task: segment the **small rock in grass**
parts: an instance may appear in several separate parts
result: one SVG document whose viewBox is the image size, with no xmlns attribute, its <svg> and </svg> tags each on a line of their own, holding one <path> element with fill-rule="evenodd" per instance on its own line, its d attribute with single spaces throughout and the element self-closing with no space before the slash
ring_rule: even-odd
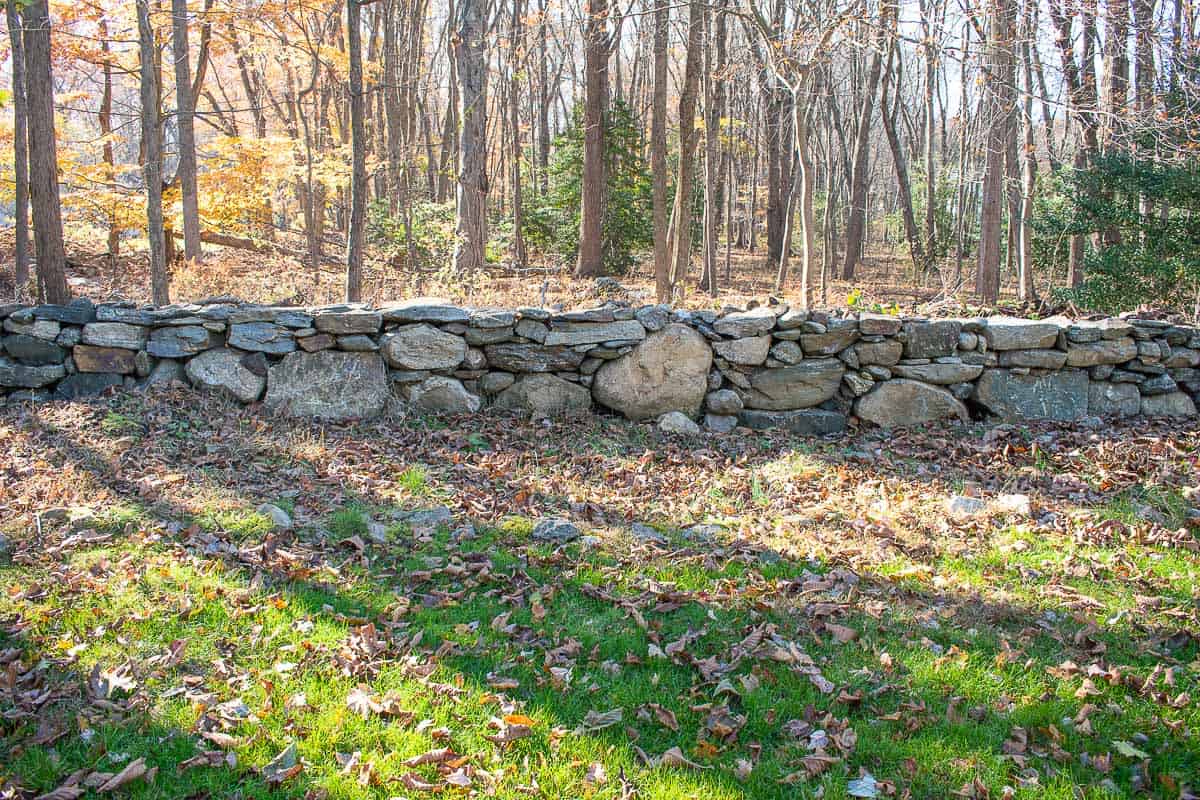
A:
<svg viewBox="0 0 1200 800">
<path fill-rule="evenodd" d="M 653 528 L 644 524 L 635 522 L 631 525 L 630 532 L 636 539 L 657 544 L 666 544 L 668 541 L 667 537 L 660 532 Z"/>
<path fill-rule="evenodd" d="M 1024 494 L 1004 494 L 997 497 L 991 502 L 991 511 L 1000 514 L 1027 517 L 1032 516 L 1032 508 L 1029 496 Z"/>
<path fill-rule="evenodd" d="M 661 432 L 687 436 L 695 436 L 700 435 L 701 429 L 695 422 L 684 413 L 677 411 L 673 411 L 660 416 L 658 423 L 658 427 Z"/>
<path fill-rule="evenodd" d="M 563 518 L 546 518 L 536 524 L 532 532 L 532 538 L 536 541 L 542 541 L 560 544 L 572 541 L 580 537 L 581 533 L 577 526 Z"/>
<path fill-rule="evenodd" d="M 372 520 L 367 522 L 367 535 L 373 542 L 382 544 L 387 542 L 388 538 L 387 531 L 387 526 L 377 521 Z"/>
<path fill-rule="evenodd" d="M 413 511 L 403 515 L 403 520 L 415 535 L 432 534 L 440 525 L 449 525 L 453 519 L 452 511 L 445 505 L 433 508 Z"/>
<path fill-rule="evenodd" d="M 947 499 L 945 506 L 946 512 L 952 519 L 963 520 L 977 516 L 983 513 L 987 505 L 982 499 L 961 495 L 954 495 Z"/>
<path fill-rule="evenodd" d="M 273 504 L 265 503 L 257 507 L 256 512 L 270 518 L 275 528 L 281 530 L 291 530 L 293 523 L 291 517 L 285 510 Z"/>
</svg>

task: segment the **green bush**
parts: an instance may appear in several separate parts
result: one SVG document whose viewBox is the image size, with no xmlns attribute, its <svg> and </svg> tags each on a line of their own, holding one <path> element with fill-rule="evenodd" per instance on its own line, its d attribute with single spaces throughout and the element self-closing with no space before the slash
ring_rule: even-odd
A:
<svg viewBox="0 0 1200 800">
<path fill-rule="evenodd" d="M 455 205 L 453 201 L 446 203 L 416 202 L 411 209 L 411 249 L 414 265 L 409 264 L 409 237 L 404 218 L 400 216 L 392 216 L 385 200 L 375 200 L 368 209 L 367 232 L 368 242 L 384 251 L 389 261 L 410 266 L 443 266 L 451 263 L 457 238 L 455 231 Z"/>
<path fill-rule="evenodd" d="M 1072 234 L 1098 234 L 1106 242 L 1098 248 L 1089 246 L 1085 259 L 1085 279 L 1080 287 L 1060 291 L 1060 296 L 1087 307 L 1110 313 L 1150 304 L 1177 310 L 1192 310 L 1200 290 L 1200 169 L 1196 163 L 1172 164 L 1134 158 L 1123 154 L 1100 157 L 1086 170 L 1072 171 L 1065 176 L 1067 202 L 1038 220 L 1040 237 L 1049 237 L 1047 244 L 1061 254 L 1063 245 Z"/>
<path fill-rule="evenodd" d="M 607 116 L 606 141 L 606 202 L 602 226 L 604 266 L 607 272 L 624 275 L 635 264 L 635 253 L 651 248 L 653 239 L 652 187 L 648 166 L 642 156 L 643 140 L 632 112 L 624 102 L 613 103 Z M 536 250 L 556 254 L 568 263 L 575 260 L 578 251 L 583 161 L 583 126 L 581 109 L 576 107 L 571 127 L 555 141 L 555 150 L 549 166 L 548 193 L 537 197 L 531 189 L 526 195 L 532 199 L 524 217 L 522 230 L 527 244 Z"/>
</svg>

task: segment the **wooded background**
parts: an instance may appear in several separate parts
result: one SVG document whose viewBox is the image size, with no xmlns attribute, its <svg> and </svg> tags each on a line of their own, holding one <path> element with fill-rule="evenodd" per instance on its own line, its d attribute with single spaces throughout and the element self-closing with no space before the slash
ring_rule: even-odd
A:
<svg viewBox="0 0 1200 800">
<path fill-rule="evenodd" d="M 652 274 L 659 301 L 697 290 L 719 297 L 737 263 L 751 263 L 800 305 L 825 302 L 832 281 L 853 287 L 872 253 L 885 250 L 904 265 L 903 280 L 938 297 L 968 297 L 983 303 L 1064 299 L 1106 309 L 1148 301 L 1193 312 L 1200 301 L 1200 180 L 1197 176 L 1197 18 L 1193 0 L 793 0 L 491 0 L 7 0 L 9 94 L 1 191 L 14 210 L 13 287 L 55 302 L 69 298 L 70 248 L 102 253 L 114 266 L 132 251 L 148 264 L 153 301 L 168 302 L 172 272 L 224 247 L 343 273 L 344 299 L 356 301 L 380 275 L 438 271 L 454 280 L 492 269 L 531 277 L 567 268 L 577 277 Z"/>
</svg>

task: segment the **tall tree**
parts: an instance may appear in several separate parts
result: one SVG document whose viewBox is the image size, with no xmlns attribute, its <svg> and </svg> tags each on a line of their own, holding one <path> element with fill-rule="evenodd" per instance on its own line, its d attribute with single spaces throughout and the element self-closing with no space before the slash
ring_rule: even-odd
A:
<svg viewBox="0 0 1200 800">
<path fill-rule="evenodd" d="M 345 298 L 347 302 L 360 302 L 362 293 L 363 267 L 363 253 L 365 238 L 365 220 L 367 185 L 366 156 L 366 135 L 364 121 L 364 98 L 361 29 L 361 0 L 346 0 L 347 42 L 349 53 L 349 91 L 352 162 L 351 183 L 351 206 L 347 234 Z"/>
<path fill-rule="evenodd" d="M 854 155 L 850 180 L 850 204 L 846 230 L 846 248 L 841 276 L 846 280 L 852 280 L 861 257 L 866 229 L 866 204 L 869 176 L 871 125 L 881 71 L 882 54 L 884 50 L 884 26 L 880 25 L 878 39 L 870 57 L 870 63 L 863 95 L 863 103 L 854 140 Z"/>
<path fill-rule="evenodd" d="M 48 9 L 48 0 L 31 0 L 23 9 L 23 43 L 25 58 L 25 84 L 28 107 L 28 144 L 31 203 L 37 263 L 38 293 L 40 299 L 52 303 L 69 302 L 70 294 L 65 275 L 65 255 L 58 178 L 58 165 L 54 113 L 54 87 L 51 63 L 51 24 Z"/>
<path fill-rule="evenodd" d="M 198 260 L 201 256 L 200 231 L 194 125 L 194 103 L 190 65 L 187 0 L 171 0 L 172 14 L 172 45 L 176 90 L 179 159 L 178 174 L 181 191 L 185 259 Z"/>
<path fill-rule="evenodd" d="M 21 23 L 16 0 L 7 0 L 6 13 L 9 32 L 12 58 L 12 91 L 14 122 L 13 132 L 14 144 L 15 281 L 18 292 L 24 292 L 29 281 L 30 256 L 29 247 L 29 183 L 28 116 L 26 93 L 25 60 Z"/>
<path fill-rule="evenodd" d="M 149 0 L 137 0 L 137 19 L 139 38 L 141 126 L 143 158 L 142 172 L 147 194 L 147 215 L 152 297 L 154 304 L 165 305 L 169 303 L 169 282 L 166 266 L 166 244 L 164 230 L 162 200 L 162 146 L 159 113 L 159 71 L 154 29 L 151 24 Z"/>
<path fill-rule="evenodd" d="M 669 12 L 669 0 L 654 0 L 654 21 L 653 44 L 654 79 L 652 96 L 651 145 L 652 198 L 653 208 L 654 254 L 654 268 L 657 300 L 661 303 L 670 301 L 671 292 L 671 278 L 670 245 L 668 238 L 667 184 L 667 139 L 666 135 L 667 91 L 670 78 L 668 56 Z"/>
<path fill-rule="evenodd" d="M 703 19 L 703 0 L 689 0 L 689 18 L 684 79 L 679 101 L 679 165 L 673 212 L 672 265 L 671 288 L 678 286 L 686 275 L 691 256 L 692 195 L 695 163 L 695 152 L 698 138 L 695 127 L 695 111 L 699 80 Z"/>
<path fill-rule="evenodd" d="M 456 270 L 463 273 L 481 270 L 484 266 L 487 234 L 486 200 L 489 189 L 486 166 L 487 150 L 487 68 L 485 38 L 485 0 L 457 0 L 454 41 L 455 62 L 458 82 L 460 133 L 458 152 L 458 182 L 456 200 L 456 230 L 458 237 L 454 258 Z"/>
<path fill-rule="evenodd" d="M 603 238 L 602 234 L 606 187 L 605 166 L 605 145 L 606 121 L 609 99 L 608 63 L 610 52 L 610 38 L 608 22 L 609 10 L 606 0 L 587 0 L 585 11 L 585 94 L 583 117 L 584 137 L 579 249 L 575 274 L 581 278 L 601 275 L 603 268 Z"/>
<path fill-rule="evenodd" d="M 1013 117 L 1013 95 L 1014 65 L 1013 51 L 1015 11 L 1012 0 L 989 0 L 987 61 L 984 73 L 985 109 L 985 164 L 981 199 L 980 238 L 976 279 L 976 292 L 986 301 L 995 302 L 999 296 L 1001 242 L 1004 200 L 1004 165 L 1010 137 L 1014 134 Z"/>
</svg>

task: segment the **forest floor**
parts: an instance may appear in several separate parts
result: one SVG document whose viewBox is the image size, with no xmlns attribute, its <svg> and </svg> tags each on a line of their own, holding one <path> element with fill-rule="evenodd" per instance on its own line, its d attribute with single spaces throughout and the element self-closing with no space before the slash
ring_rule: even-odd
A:
<svg viewBox="0 0 1200 800">
<path fill-rule="evenodd" d="M 535 424 L 498 416 L 436 422 L 400 417 L 339 426 L 279 419 L 183 389 L 0 409 L 0 527 L 8 553 L 0 563 L 0 797 L 368 798 L 444 796 L 732 800 L 736 798 L 1195 798 L 1200 785 L 1200 530 L 1196 517 L 1200 435 L 1193 425 L 1143 420 L 1094 428 L 1049 424 L 852 433 L 820 441 L 773 434 L 681 440 L 614 418 Z M 563 518 L 581 535 L 543 541 L 538 522 Z M 276 520 L 255 509 L 272 502 L 291 518 Z"/>
<path fill-rule="evenodd" d="M 574 279 L 569 265 L 540 264 L 519 271 L 499 264 L 467 279 L 436 268 L 414 271 L 369 260 L 364 269 L 364 300 L 377 304 L 415 296 L 438 296 L 473 305 L 514 307 L 560 303 L 569 308 L 607 298 L 639 304 L 655 302 L 652 264 L 644 261 L 632 274 L 618 277 L 620 288 L 598 287 L 594 280 Z M 221 295 L 248 301 L 300 305 L 336 303 L 344 298 L 344 272 L 334 262 L 325 265 L 319 274 L 291 257 L 207 246 L 203 263 L 178 263 L 172 268 L 171 289 L 173 301 L 195 301 Z M 859 308 L 882 306 L 931 313 L 952 313 L 975 304 L 969 285 L 974 265 L 969 261 L 963 264 L 961 278 L 954 262 L 941 265 L 942 275 L 929 274 L 916 281 L 911 262 L 901 249 L 873 246 L 851 282 L 832 277 L 840 262 L 831 265 L 823 296 L 820 287 L 820 263 L 814 264 L 813 301 L 818 308 L 843 308 L 853 294 Z M 100 240 L 82 233 L 68 239 L 68 278 L 74 293 L 96 299 L 121 299 L 149 302 L 149 280 L 146 252 L 131 241 L 116 261 L 109 258 Z M 739 305 L 774 294 L 775 266 L 767 263 L 765 252 L 731 251 L 728 271 L 721 251 L 720 292 L 715 298 L 698 289 L 699 267 L 695 264 L 677 307 L 718 309 L 727 304 Z M 0 302 L 13 296 L 12 232 L 0 231 Z M 792 276 L 780 298 L 798 301 L 798 258 L 791 259 Z M 1001 301 L 1015 308 L 1015 297 L 1008 296 Z M 290 249 L 302 247 L 301 242 L 289 242 Z"/>
</svg>

